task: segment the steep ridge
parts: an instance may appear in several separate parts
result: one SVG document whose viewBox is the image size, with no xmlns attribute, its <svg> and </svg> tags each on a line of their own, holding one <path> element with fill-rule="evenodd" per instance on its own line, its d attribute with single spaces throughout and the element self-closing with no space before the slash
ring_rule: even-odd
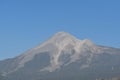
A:
<svg viewBox="0 0 120 80">
<path fill-rule="evenodd" d="M 70 55 L 71 58 L 69 62 L 67 63 L 69 64 L 76 61 L 80 58 L 81 53 L 87 50 L 89 50 L 93 52 L 93 53 L 97 53 L 101 50 L 98 48 L 101 48 L 97 46 L 93 43 L 92 42 L 92 41 L 86 39 L 84 40 L 80 40 L 76 38 L 68 33 L 64 32 L 59 32 L 56 34 L 48 40 L 42 44 L 32 49 L 26 53 L 21 55 L 19 58 L 20 58 L 20 61 L 17 68 L 15 69 L 18 69 L 25 66 L 23 65 L 28 62 L 34 58 L 34 56 L 43 52 L 50 52 L 50 65 L 47 67 L 41 70 L 42 71 L 47 70 L 51 72 L 55 70 L 60 68 L 60 66 L 65 62 L 60 62 L 58 61 L 61 54 L 62 55 L 64 51 L 64 54 L 66 54 L 66 53 Z M 74 51 L 74 54 L 72 54 L 72 51 Z"/>
</svg>

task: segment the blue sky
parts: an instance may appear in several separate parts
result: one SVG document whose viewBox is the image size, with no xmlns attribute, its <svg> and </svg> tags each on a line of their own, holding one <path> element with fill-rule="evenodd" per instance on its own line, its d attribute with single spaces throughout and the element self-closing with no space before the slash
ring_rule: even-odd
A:
<svg viewBox="0 0 120 80">
<path fill-rule="evenodd" d="M 33 47 L 34 47 L 42 42 L 47 39 L 54 34 L 59 31 L 65 31 L 70 33 L 80 39 L 84 39 L 86 38 L 90 39 L 97 44 L 120 48 L 120 36 L 119 38 L 120 32 L 120 0 L 0 0 L 0 59 L 3 59 L 16 56 Z"/>
</svg>

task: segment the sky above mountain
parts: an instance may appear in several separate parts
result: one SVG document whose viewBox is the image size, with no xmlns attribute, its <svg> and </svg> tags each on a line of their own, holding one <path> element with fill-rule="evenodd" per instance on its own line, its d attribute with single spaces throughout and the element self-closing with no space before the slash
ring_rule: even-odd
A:
<svg viewBox="0 0 120 80">
<path fill-rule="evenodd" d="M 120 4 L 119 6 L 120 1 L 118 0 L 90 0 L 82 0 L 84 1 L 78 0 L 62 0 L 58 1 L 54 0 L 43 0 L 45 1 L 37 0 L 1 0 L 0 3 L 0 31 L 0 59 L 4 59 L 9 57 L 13 57 L 20 54 L 29 49 L 39 44 L 47 39 L 57 32 L 62 31 L 68 32 L 69 33 L 75 36 L 80 39 L 85 39 L 87 38 L 91 40 L 95 43 L 101 45 L 103 45 L 120 48 L 120 40 L 119 36 L 120 32 L 120 14 Z"/>
</svg>

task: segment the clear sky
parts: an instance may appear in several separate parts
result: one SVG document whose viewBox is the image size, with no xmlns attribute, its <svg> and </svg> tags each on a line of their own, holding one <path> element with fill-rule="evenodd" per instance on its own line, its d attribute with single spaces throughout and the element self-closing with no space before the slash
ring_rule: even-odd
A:
<svg viewBox="0 0 120 80">
<path fill-rule="evenodd" d="M 60 31 L 64 31 L 72 34 L 78 38 L 80 39 L 84 39 L 86 38 L 90 39 L 95 43 L 101 45 L 109 46 L 113 47 L 120 48 L 120 0 L 0 0 L 0 59 L 3 59 L 16 56 L 33 47 L 34 47 L 42 42 L 47 39 L 55 33 Z"/>
</svg>

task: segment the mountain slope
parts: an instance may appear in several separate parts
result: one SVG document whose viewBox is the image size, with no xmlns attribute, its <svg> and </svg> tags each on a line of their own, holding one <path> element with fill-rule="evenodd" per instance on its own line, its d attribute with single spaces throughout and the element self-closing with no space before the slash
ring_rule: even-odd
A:
<svg viewBox="0 0 120 80">
<path fill-rule="evenodd" d="M 106 77 L 113 77 L 117 75 L 120 75 L 120 53 L 120 49 L 113 48 L 109 47 L 95 45 L 93 42 L 87 39 L 83 40 L 80 40 L 76 38 L 68 33 L 64 32 L 59 32 L 42 44 L 28 51 L 23 54 L 12 59 L 4 60 L 5 61 L 0 61 L 0 72 L 1 72 L 10 80 L 41 80 L 39 79 L 46 80 L 67 80 L 65 79 L 73 80 L 77 80 L 81 79 L 86 80 L 94 80 L 101 77 L 103 78 Z"/>
</svg>

